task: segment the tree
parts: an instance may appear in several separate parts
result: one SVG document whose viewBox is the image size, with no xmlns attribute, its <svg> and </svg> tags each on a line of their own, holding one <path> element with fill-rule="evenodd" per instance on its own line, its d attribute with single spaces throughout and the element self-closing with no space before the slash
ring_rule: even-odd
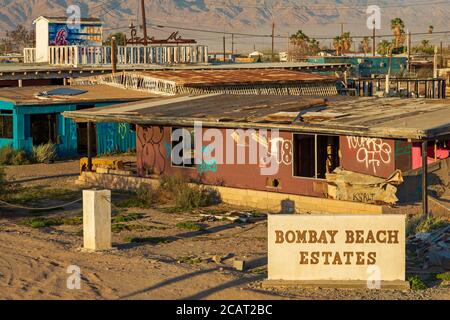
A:
<svg viewBox="0 0 450 320">
<path fill-rule="evenodd" d="M 386 40 L 383 40 L 378 44 L 377 51 L 380 55 L 388 55 L 391 51 L 393 48 L 393 43 Z"/>
<path fill-rule="evenodd" d="M 119 46 L 125 46 L 126 44 L 126 34 L 122 32 L 116 32 L 118 33 L 109 34 L 106 41 L 105 40 L 103 44 L 107 46 L 110 45 L 111 45 L 111 40 L 113 36 L 116 38 L 116 44 Z"/>
<path fill-rule="evenodd" d="M 371 50 L 369 37 L 364 37 L 360 44 L 360 47 L 363 51 L 366 56 L 369 52 Z"/>
<path fill-rule="evenodd" d="M 6 39 L 1 40 L 5 48 L 8 47 L 13 51 L 22 51 L 26 47 L 34 47 L 35 41 L 35 34 L 33 30 L 28 30 L 24 28 L 21 24 L 15 30 L 6 32 Z"/>
<path fill-rule="evenodd" d="M 393 33 L 395 41 L 395 47 L 397 48 L 403 45 L 405 41 L 405 25 L 402 19 L 398 18 L 396 18 L 391 20 L 391 29 Z"/>
<path fill-rule="evenodd" d="M 431 45 L 429 40 L 422 40 L 420 44 L 415 47 L 411 48 L 414 53 L 423 53 L 431 55 L 434 54 L 434 47 Z"/>
<path fill-rule="evenodd" d="M 340 55 L 349 51 L 352 45 L 353 41 L 350 35 L 350 32 L 346 32 L 340 36 L 336 36 L 333 40 L 333 45 L 336 51 L 337 55 Z"/>
<path fill-rule="evenodd" d="M 289 55 L 293 60 L 297 61 L 303 59 L 308 56 L 312 55 L 316 55 L 320 50 L 320 44 L 317 40 L 313 38 L 309 38 L 302 30 L 298 30 L 296 34 L 291 35 L 289 39 L 291 46 L 290 50 Z"/>
</svg>

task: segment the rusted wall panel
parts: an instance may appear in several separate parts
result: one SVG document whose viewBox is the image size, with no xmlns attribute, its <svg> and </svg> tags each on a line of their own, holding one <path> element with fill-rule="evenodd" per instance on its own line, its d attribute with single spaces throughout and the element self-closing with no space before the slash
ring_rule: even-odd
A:
<svg viewBox="0 0 450 320">
<path fill-rule="evenodd" d="M 220 185 L 230 187 L 242 188 L 310 196 L 325 197 L 326 181 L 320 180 L 297 177 L 293 177 L 292 170 L 293 156 L 292 133 L 284 132 L 280 132 L 281 141 L 279 144 L 279 170 L 277 174 L 273 176 L 267 176 L 261 175 L 261 167 L 257 164 L 223 164 L 198 166 L 194 168 L 173 167 L 171 161 L 170 156 L 171 144 L 170 139 L 171 129 L 167 127 L 163 128 L 157 127 L 143 127 L 137 126 L 137 146 L 138 168 L 140 176 L 144 176 L 148 173 L 163 174 L 171 175 L 180 174 L 185 177 L 196 179 L 201 178 L 204 183 L 214 185 Z M 269 179 L 279 179 L 280 184 L 279 188 L 267 187 L 267 181 Z M 226 136 L 226 129 L 220 129 L 224 137 Z M 203 146 L 209 145 L 210 141 L 204 141 Z"/>
<path fill-rule="evenodd" d="M 342 167 L 346 170 L 385 178 L 389 177 L 395 170 L 395 140 L 374 138 L 356 137 L 347 136 L 349 137 L 340 137 L 340 145 L 342 157 L 341 162 Z"/>
</svg>

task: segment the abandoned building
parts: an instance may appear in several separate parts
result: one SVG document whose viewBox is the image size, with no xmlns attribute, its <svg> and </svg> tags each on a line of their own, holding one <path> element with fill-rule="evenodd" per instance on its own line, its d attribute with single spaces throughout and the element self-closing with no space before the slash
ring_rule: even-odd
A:
<svg viewBox="0 0 450 320">
<path fill-rule="evenodd" d="M 272 95 L 300 95 L 329 96 L 338 94 L 337 87 L 338 78 L 334 76 L 280 69 L 242 69 L 214 70 L 174 70 L 130 72 L 111 74 L 75 79 L 74 83 L 80 85 L 106 84 L 121 88 L 126 88 L 158 94 L 170 95 L 189 94 L 206 94 L 213 93 L 236 94 Z"/>
<path fill-rule="evenodd" d="M 41 87 L 0 88 L 0 147 L 11 146 L 15 149 L 30 152 L 34 146 L 51 142 L 56 144 L 58 156 L 67 157 L 86 154 L 87 150 L 87 124 L 77 124 L 70 119 L 66 119 L 61 115 L 63 111 L 80 110 L 89 108 L 109 106 L 115 104 L 151 98 L 152 94 L 124 90 L 107 86 L 92 86 L 86 87 L 78 86 L 66 87 L 45 86 Z M 135 136 L 134 129 L 129 124 L 105 123 L 92 127 L 92 151 L 99 154 L 105 154 L 120 151 L 124 152 L 135 149 Z"/>
<path fill-rule="evenodd" d="M 98 109 L 67 111 L 63 115 L 80 123 L 124 122 L 136 125 L 137 155 L 137 171 L 104 174 L 86 173 L 84 178 L 86 182 L 107 184 L 109 188 L 122 181 L 120 188 L 131 188 L 162 175 L 179 175 L 218 188 L 222 200 L 279 212 L 289 207 L 298 212 L 332 212 L 381 213 L 381 206 L 422 200 L 425 212 L 428 204 L 427 191 L 428 175 L 421 175 L 422 167 L 427 173 L 429 164 L 437 164 L 448 171 L 450 134 L 449 103 L 445 100 L 404 99 L 394 98 L 355 98 L 335 97 L 328 100 L 294 96 L 209 94 L 211 95 L 186 96 L 131 103 Z M 212 158 L 202 162 L 195 161 L 198 154 L 183 151 L 182 158 L 187 160 L 180 163 L 173 160 L 176 143 L 184 142 L 185 137 L 174 138 L 173 131 L 182 127 L 191 135 L 193 146 L 200 140 L 201 153 L 211 152 Z M 268 165 L 259 159 L 254 164 L 247 161 L 258 152 L 250 148 L 255 145 L 264 146 L 275 160 L 278 170 L 270 175 L 263 175 L 260 170 Z M 232 148 L 209 148 L 217 135 L 232 143 Z M 235 162 L 239 147 L 244 152 L 246 161 L 239 163 Z M 196 123 L 201 123 L 201 136 L 196 133 Z M 262 134 L 263 130 L 272 130 L 267 135 Z M 212 139 L 210 129 L 215 129 Z M 278 129 L 278 136 L 271 136 Z"/>
</svg>

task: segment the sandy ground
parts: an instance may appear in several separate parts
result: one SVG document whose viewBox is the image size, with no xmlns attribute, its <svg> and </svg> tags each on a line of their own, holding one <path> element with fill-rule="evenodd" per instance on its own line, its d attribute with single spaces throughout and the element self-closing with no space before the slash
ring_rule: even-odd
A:
<svg viewBox="0 0 450 320">
<path fill-rule="evenodd" d="M 114 250 L 101 253 L 89 253 L 80 251 L 82 240 L 80 225 L 66 225 L 34 229 L 19 223 L 31 213 L 24 211 L 10 211 L 0 207 L 0 299 L 252 299 L 256 300 L 273 299 L 450 299 L 450 289 L 440 286 L 418 291 L 393 291 L 314 289 L 264 290 L 260 282 L 267 277 L 266 263 L 267 237 L 267 226 L 265 220 L 247 224 L 238 224 L 222 221 L 200 221 L 206 231 L 189 231 L 175 226 L 181 222 L 201 220 L 198 213 L 164 213 L 157 209 L 128 209 L 122 214 L 141 213 L 142 219 L 123 223 L 134 228 L 113 233 Z M 28 166 L 7 168 L 8 180 L 22 180 L 22 184 L 40 185 L 44 187 L 78 188 L 74 183 L 78 169 L 78 162 L 66 162 L 49 165 Z M 67 268 L 74 265 L 81 269 L 81 289 L 72 290 L 67 288 L 68 277 Z M 81 205 L 77 204 L 63 211 L 59 210 L 44 213 L 44 217 L 72 217 L 81 215 Z M 159 243 L 128 244 L 125 238 L 130 237 L 157 237 L 166 240 Z M 244 259 L 248 262 L 246 271 L 237 271 L 232 268 L 234 258 Z M 225 258 L 220 264 L 212 260 L 213 255 Z"/>
</svg>

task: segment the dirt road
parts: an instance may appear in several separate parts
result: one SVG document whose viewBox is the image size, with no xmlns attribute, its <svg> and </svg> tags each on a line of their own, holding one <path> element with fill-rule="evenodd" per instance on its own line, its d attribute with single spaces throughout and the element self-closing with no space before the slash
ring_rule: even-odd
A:
<svg viewBox="0 0 450 320">
<path fill-rule="evenodd" d="M 82 205 L 78 204 L 70 209 L 39 213 L 20 213 L 0 207 L 0 299 L 254 299 L 258 300 L 269 299 L 450 299 L 450 289 L 439 286 L 419 291 L 327 290 L 323 289 L 285 290 L 262 290 L 261 281 L 267 277 L 267 225 L 265 220 L 246 224 L 239 224 L 228 221 L 202 221 L 197 213 L 165 213 L 158 209 L 124 209 L 122 222 L 116 222 L 113 237 L 114 250 L 102 253 L 90 253 L 79 251 L 82 244 L 82 225 L 75 223 L 33 228 L 23 223 L 24 219 L 41 218 L 80 218 Z M 72 183 L 77 177 L 64 177 L 33 180 L 32 184 L 43 183 L 43 187 L 59 185 L 77 187 Z M 77 167 L 73 163 L 48 165 L 44 169 L 52 175 L 71 174 Z M 71 275 L 67 271 L 70 266 L 79 266 L 81 274 L 81 289 L 68 289 L 67 282 Z M 244 259 L 248 262 L 246 271 L 238 271 L 232 268 L 234 258 Z M 20 174 L 26 170 L 38 171 L 30 167 L 8 169 L 9 176 L 14 175 L 17 179 L 25 177 Z M 191 221 L 196 221 L 202 224 L 202 230 L 185 230 L 180 225 Z M 128 241 L 132 237 L 152 240 L 151 242 L 135 243 Z M 134 217 L 132 222 L 124 218 Z"/>
</svg>

